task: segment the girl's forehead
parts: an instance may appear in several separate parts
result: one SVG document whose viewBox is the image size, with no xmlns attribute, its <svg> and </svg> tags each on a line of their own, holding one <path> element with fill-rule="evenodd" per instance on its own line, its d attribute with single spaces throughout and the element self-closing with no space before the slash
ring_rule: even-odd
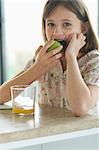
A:
<svg viewBox="0 0 99 150">
<path fill-rule="evenodd" d="M 50 13 L 50 15 L 45 19 L 48 20 L 55 20 L 56 19 L 63 20 L 67 19 L 68 21 L 68 19 L 72 21 L 76 19 L 78 19 L 75 13 L 74 13 L 67 8 L 63 6 L 59 5 Z"/>
</svg>

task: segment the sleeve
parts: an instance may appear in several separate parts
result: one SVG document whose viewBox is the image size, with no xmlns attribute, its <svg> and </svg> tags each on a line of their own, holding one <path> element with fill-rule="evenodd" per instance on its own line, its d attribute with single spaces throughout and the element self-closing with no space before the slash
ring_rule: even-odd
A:
<svg viewBox="0 0 99 150">
<path fill-rule="evenodd" d="M 33 59 L 29 60 L 26 64 L 24 68 L 24 71 L 28 70 L 35 62 L 35 57 L 34 55 Z"/>
<path fill-rule="evenodd" d="M 89 59 L 87 59 L 87 61 L 84 66 L 82 73 L 83 78 L 86 84 L 94 85 L 98 87 L 99 87 L 99 54 L 98 53 L 96 54 L 90 55 Z"/>
</svg>

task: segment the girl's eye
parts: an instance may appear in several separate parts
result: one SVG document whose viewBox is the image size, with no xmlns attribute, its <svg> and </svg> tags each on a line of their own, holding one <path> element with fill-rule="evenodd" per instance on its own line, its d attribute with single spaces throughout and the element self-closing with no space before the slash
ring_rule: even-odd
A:
<svg viewBox="0 0 99 150">
<path fill-rule="evenodd" d="M 53 23 L 48 23 L 47 26 L 50 27 L 54 27 L 56 25 Z"/>
<path fill-rule="evenodd" d="M 64 27 L 69 27 L 73 24 L 67 22 L 65 24 L 64 22 Z"/>
</svg>

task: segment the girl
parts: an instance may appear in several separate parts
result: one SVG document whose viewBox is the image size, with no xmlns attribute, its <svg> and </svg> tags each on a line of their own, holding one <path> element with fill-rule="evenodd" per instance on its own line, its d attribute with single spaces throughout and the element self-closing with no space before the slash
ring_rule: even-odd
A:
<svg viewBox="0 0 99 150">
<path fill-rule="evenodd" d="M 3 103 L 11 99 L 10 94 L 10 86 L 17 84 L 27 84 L 29 85 L 36 80 L 39 80 L 40 86 L 40 95 L 39 104 L 46 104 L 50 105 L 54 107 L 59 107 L 68 108 L 76 116 L 80 116 L 86 114 L 90 110 L 94 110 L 99 98 L 99 60 L 98 43 L 90 22 L 87 9 L 85 5 L 82 0 L 48 0 L 44 8 L 42 23 L 44 40 L 47 41 L 44 46 L 39 47 L 34 58 L 28 62 L 26 66 L 23 71 L 11 80 L 1 85 L 0 90 L 0 102 Z M 47 49 L 54 43 L 54 40 L 67 41 L 68 45 L 64 52 L 61 52 L 62 46 L 59 47 L 47 53 Z"/>
</svg>

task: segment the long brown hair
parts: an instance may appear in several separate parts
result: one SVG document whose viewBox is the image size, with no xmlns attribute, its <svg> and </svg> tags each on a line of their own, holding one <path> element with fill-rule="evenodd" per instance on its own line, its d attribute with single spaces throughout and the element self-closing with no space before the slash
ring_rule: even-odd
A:
<svg viewBox="0 0 99 150">
<path fill-rule="evenodd" d="M 43 13 L 42 22 L 42 28 L 44 40 L 46 41 L 47 39 L 45 31 L 45 21 L 46 19 L 53 11 L 58 5 L 62 5 L 63 6 L 67 9 L 73 12 L 78 18 L 78 19 L 82 21 L 83 23 L 88 22 L 89 26 L 89 28 L 85 35 L 86 37 L 86 45 L 79 51 L 85 53 L 86 53 L 95 49 L 98 49 L 98 41 L 95 34 L 91 24 L 88 12 L 88 10 L 83 1 L 81 0 L 48 0 L 45 5 Z"/>
</svg>

